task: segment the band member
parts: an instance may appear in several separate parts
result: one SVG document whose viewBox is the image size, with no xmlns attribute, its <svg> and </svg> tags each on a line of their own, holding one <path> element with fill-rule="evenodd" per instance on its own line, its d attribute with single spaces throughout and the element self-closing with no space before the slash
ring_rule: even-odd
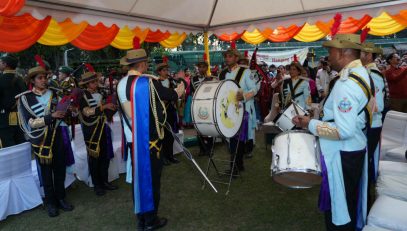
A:
<svg viewBox="0 0 407 231">
<path fill-rule="evenodd" d="M 15 96 L 23 92 L 27 89 L 26 85 L 23 79 L 17 76 L 15 70 L 18 64 L 18 59 L 14 56 L 8 55 L 0 58 L 0 71 L 2 71 L 0 78 L 0 148 L 4 148 L 25 142 L 24 135 L 18 125 L 17 110 L 17 106 Z"/>
<path fill-rule="evenodd" d="M 305 110 L 308 109 L 312 102 L 311 98 L 309 85 L 308 78 L 300 76 L 304 69 L 298 62 L 291 62 L 289 72 L 291 78 L 284 80 L 282 87 L 281 94 L 280 92 L 281 100 L 281 104 L 282 108 L 287 108 L 291 104 L 291 100 L 295 101 L 299 106 Z"/>
<path fill-rule="evenodd" d="M 133 182 L 133 199 L 135 208 L 134 210 L 138 218 L 138 230 L 154 230 L 166 225 L 168 219 L 157 217 L 160 199 L 160 182 L 163 165 L 161 154 L 162 141 L 164 137 L 163 125 L 165 124 L 165 109 L 162 100 L 175 102 L 184 93 L 185 89 L 183 84 L 178 85 L 175 89 L 164 88 L 157 77 L 153 76 L 148 77 L 142 74 L 148 70 L 147 55 L 144 49 L 140 49 L 137 45 L 136 48 L 127 52 L 126 56 L 121 59 L 120 64 L 125 65 L 129 67 L 128 75 L 122 78 L 118 84 L 118 96 L 122 115 L 121 117 L 124 128 L 126 147 L 132 147 L 128 159 L 127 182 Z"/>
<path fill-rule="evenodd" d="M 372 125 L 369 129 L 367 133 L 368 137 L 368 168 L 369 166 L 368 174 L 369 178 L 368 189 L 368 207 L 370 207 L 374 200 L 374 195 L 370 195 L 371 190 L 370 189 L 373 183 L 376 182 L 378 171 L 378 167 L 380 155 L 380 150 L 379 143 L 381 135 L 382 125 L 382 114 L 384 107 L 384 99 L 386 94 L 385 89 L 385 82 L 384 77 L 378 68 L 375 62 L 377 55 L 382 53 L 382 49 L 377 47 L 373 43 L 367 42 L 362 44 L 363 48 L 361 54 L 361 60 L 363 65 L 365 66 L 373 81 L 375 89 L 375 95 L 377 110 L 373 112 Z"/>
<path fill-rule="evenodd" d="M 58 79 L 52 79 L 50 83 L 50 86 L 59 90 L 58 93 L 61 97 L 65 95 L 69 95 L 71 92 L 73 88 L 77 87 L 77 85 L 74 79 L 71 75 L 73 71 L 73 69 L 67 66 L 61 66 L 58 70 Z"/>
<path fill-rule="evenodd" d="M 163 159 L 164 165 L 169 165 L 172 163 L 179 163 L 178 159 L 174 157 L 173 150 L 174 139 L 171 133 L 168 129 L 164 129 L 164 138 L 162 142 L 162 147 L 161 152 Z M 171 89 L 175 89 L 177 84 L 175 80 L 169 77 L 169 67 L 167 63 L 159 63 L 156 68 L 156 73 L 159 75 L 162 86 Z M 167 117 L 166 118 L 166 122 L 169 123 L 174 133 L 178 133 L 178 124 L 177 120 L 178 120 L 176 102 L 172 101 L 164 101 L 165 105 L 166 113 Z"/>
<path fill-rule="evenodd" d="M 293 122 L 298 126 L 309 129 L 312 134 L 319 137 L 321 152 L 322 180 L 319 204 L 320 209 L 325 212 L 325 221 L 327 230 L 349 230 L 362 229 L 366 221 L 367 157 L 366 149 L 367 141 L 364 131 L 365 127 L 369 125 L 370 111 L 368 104 L 371 96 L 369 75 L 360 60 L 360 52 L 362 48 L 359 35 L 353 34 L 342 34 L 334 36 L 333 40 L 324 42 L 323 46 L 328 48 L 330 62 L 334 70 L 338 71 L 340 76 L 327 96 L 320 119 L 311 119 L 307 116 L 294 117 Z"/>
<path fill-rule="evenodd" d="M 95 72 L 85 72 L 81 77 L 80 85 L 85 87 L 83 98 L 81 97 L 79 118 L 82 125 L 83 133 L 88 155 L 88 164 L 94 187 L 95 194 L 98 196 L 102 196 L 105 194 L 105 190 L 114 190 L 118 188 L 117 186 L 113 185 L 108 182 L 108 172 L 110 160 L 114 157 L 111 135 L 111 131 L 106 121 L 107 121 L 104 111 L 109 110 L 115 111 L 117 106 L 112 103 L 105 104 L 101 94 L 97 92 L 98 88 L 98 79 Z"/>
<path fill-rule="evenodd" d="M 236 176 L 237 170 L 244 171 L 243 156 L 245 152 L 245 145 L 253 146 L 254 133 L 256 126 L 256 113 L 254 103 L 254 97 L 257 93 L 257 89 L 255 81 L 250 76 L 250 70 L 239 66 L 237 63 L 240 57 L 238 50 L 234 48 L 230 48 L 223 53 L 227 68 L 222 71 L 219 76 L 220 81 L 229 79 L 233 80 L 238 84 L 242 91 L 239 91 L 236 96 L 236 100 L 244 102 L 245 108 L 244 119 L 242 127 L 246 127 L 248 129 L 241 129 L 241 134 L 230 139 L 230 143 L 231 161 L 235 160 L 234 155 L 236 155 L 236 165 L 237 169 L 230 169 L 232 174 Z"/>
<path fill-rule="evenodd" d="M 58 97 L 55 91 L 47 89 L 47 72 L 43 66 L 37 66 L 29 70 L 28 76 L 34 89 L 25 92 L 19 95 L 18 106 L 18 110 L 20 122 L 23 129 L 30 139 L 32 145 L 32 149 L 40 169 L 40 178 L 44 189 L 45 199 L 49 216 L 54 217 L 59 215 L 58 208 L 67 211 L 71 211 L 75 208 L 65 200 L 66 195 L 64 186 L 66 171 L 66 166 L 73 164 L 73 156 L 70 144 L 69 136 L 67 127 L 63 125 L 62 119 L 65 117 L 66 111 L 55 109 L 58 102 Z"/>
<path fill-rule="evenodd" d="M 191 95 L 195 95 L 194 94 L 197 89 L 203 82 L 212 80 L 212 76 L 207 76 L 208 64 L 209 63 L 202 61 L 204 62 L 199 62 L 197 65 L 198 71 L 197 75 L 192 78 L 191 83 Z M 201 156 L 205 155 L 209 155 L 213 147 L 214 138 L 212 137 L 203 136 L 199 134 L 198 133 L 198 138 L 200 150 L 199 155 Z"/>
</svg>

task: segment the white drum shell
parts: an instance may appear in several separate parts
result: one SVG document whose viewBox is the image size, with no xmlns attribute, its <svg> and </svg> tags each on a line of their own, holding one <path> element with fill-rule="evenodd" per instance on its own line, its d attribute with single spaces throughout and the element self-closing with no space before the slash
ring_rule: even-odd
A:
<svg viewBox="0 0 407 231">
<path fill-rule="evenodd" d="M 320 179 L 321 171 L 319 155 L 319 146 L 316 137 L 305 131 L 288 131 L 280 134 L 275 137 L 272 147 L 273 157 L 271 168 L 273 177 L 277 182 L 292 188 L 307 188 L 320 183 Z"/>
<path fill-rule="evenodd" d="M 296 114 L 293 103 L 282 113 L 282 114 L 278 119 L 276 122 L 276 125 L 283 131 L 285 131 L 292 130 L 295 126 L 292 122 L 293 117 L 297 115 Z M 297 105 L 296 107 L 299 113 L 299 115 L 305 115 L 305 110 L 299 106 Z"/>
</svg>

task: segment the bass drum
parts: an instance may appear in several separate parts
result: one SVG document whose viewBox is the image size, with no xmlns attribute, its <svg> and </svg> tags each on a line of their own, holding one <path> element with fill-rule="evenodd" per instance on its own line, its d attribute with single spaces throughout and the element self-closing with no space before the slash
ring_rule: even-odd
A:
<svg viewBox="0 0 407 231">
<path fill-rule="evenodd" d="M 194 95 L 192 101 L 192 112 L 191 110 L 193 124 L 200 135 L 215 137 L 221 137 L 230 138 L 236 135 L 242 125 L 244 109 L 243 107 L 243 103 L 236 100 L 236 95 L 239 90 L 239 86 L 232 80 L 226 80 L 224 81 L 210 81 L 204 82 L 199 86 Z"/>
</svg>

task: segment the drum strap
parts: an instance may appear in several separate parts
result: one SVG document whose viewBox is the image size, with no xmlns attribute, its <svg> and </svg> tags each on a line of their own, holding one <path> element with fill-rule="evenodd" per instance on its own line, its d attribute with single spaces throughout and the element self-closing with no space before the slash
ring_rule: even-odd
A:
<svg viewBox="0 0 407 231">
<path fill-rule="evenodd" d="M 302 79 L 298 79 L 300 80 L 296 83 L 294 87 L 293 88 L 292 81 L 289 82 L 290 90 L 293 96 L 293 99 L 295 99 L 300 96 L 304 94 L 303 92 L 296 94 L 295 93 L 295 92 L 300 85 L 303 81 Z"/>
<path fill-rule="evenodd" d="M 243 75 L 243 73 L 245 70 L 245 68 L 241 67 L 239 67 L 239 69 L 234 79 L 234 80 L 239 87 L 239 88 L 241 87 L 240 84 L 241 79 Z M 227 68 L 225 69 L 221 72 L 219 76 L 219 80 L 225 80 L 226 76 L 226 72 L 227 74 L 229 70 Z"/>
</svg>

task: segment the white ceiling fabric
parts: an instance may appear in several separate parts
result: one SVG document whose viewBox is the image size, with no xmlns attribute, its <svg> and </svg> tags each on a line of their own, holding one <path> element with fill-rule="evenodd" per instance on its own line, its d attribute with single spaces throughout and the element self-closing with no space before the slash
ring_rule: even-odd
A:
<svg viewBox="0 0 407 231">
<path fill-rule="evenodd" d="M 301 25 L 305 22 L 313 24 L 318 20 L 329 21 L 337 11 L 342 13 L 344 18 L 350 17 L 359 18 L 366 14 L 374 17 L 385 11 L 391 14 L 397 13 L 402 9 L 407 9 L 407 0 L 342 0 L 338 1 L 326 0 L 68 0 L 27 0 L 26 5 L 19 14 L 30 13 L 35 17 L 40 19 L 50 15 L 59 22 L 69 17 L 76 23 L 86 21 L 92 25 L 101 22 L 108 26 L 115 24 L 121 27 L 127 25 L 132 28 L 138 26 L 143 28 L 148 27 L 153 30 L 159 29 L 163 31 L 167 30 L 171 32 L 201 32 L 205 30 L 218 34 L 236 32 L 246 30 L 251 31 L 256 28 L 263 29 L 267 27 L 272 28 L 279 26 Z"/>
</svg>

